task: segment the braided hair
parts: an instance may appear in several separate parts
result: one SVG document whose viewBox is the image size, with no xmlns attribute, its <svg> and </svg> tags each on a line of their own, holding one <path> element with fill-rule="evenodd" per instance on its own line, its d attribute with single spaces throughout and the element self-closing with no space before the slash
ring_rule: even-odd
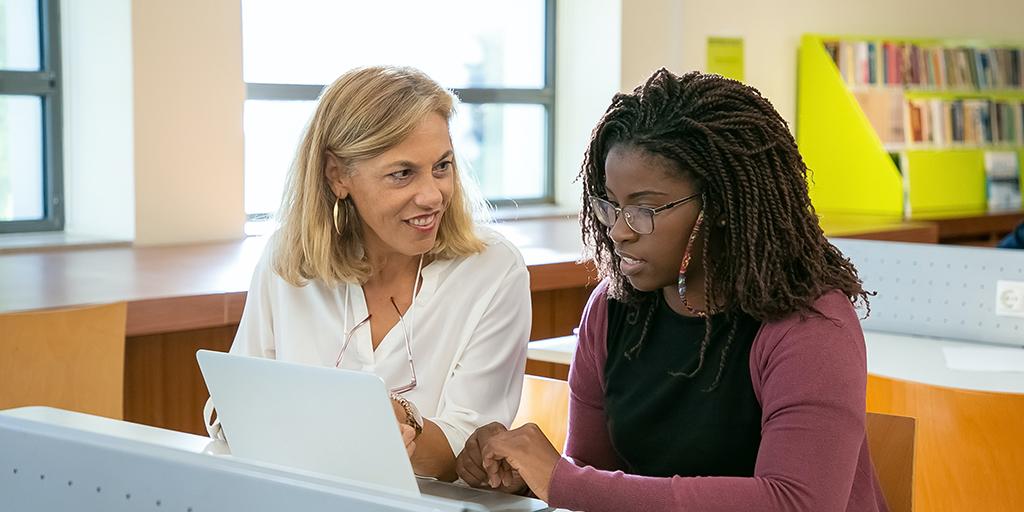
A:
<svg viewBox="0 0 1024 512">
<path fill-rule="evenodd" d="M 580 217 L 584 242 L 591 249 L 600 277 L 608 282 L 609 296 L 634 308 L 627 321 L 643 320 L 640 338 L 625 354 L 630 358 L 638 352 L 645 339 L 662 291 L 642 292 L 634 289 L 617 269 L 620 262 L 607 229 L 598 220 L 586 196 L 605 197 L 605 159 L 614 145 L 630 146 L 675 162 L 683 176 L 695 180 L 702 192 L 705 223 L 703 251 L 707 321 L 696 369 L 670 374 L 693 378 L 703 366 L 712 331 L 712 313 L 720 313 L 729 324 L 716 378 L 709 389 L 717 388 L 741 312 L 761 321 L 775 321 L 794 314 L 819 314 L 812 305 L 821 295 L 838 288 L 856 305 L 868 307 L 868 295 L 851 262 L 825 238 L 808 195 L 807 169 L 785 120 L 756 89 L 720 76 L 693 72 L 678 77 L 662 67 L 631 93 L 618 93 L 594 129 L 581 171 L 584 198 Z"/>
</svg>

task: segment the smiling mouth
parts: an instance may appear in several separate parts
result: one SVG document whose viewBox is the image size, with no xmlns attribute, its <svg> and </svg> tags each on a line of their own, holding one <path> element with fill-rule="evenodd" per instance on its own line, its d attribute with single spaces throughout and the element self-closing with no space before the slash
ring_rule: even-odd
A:
<svg viewBox="0 0 1024 512">
<path fill-rule="evenodd" d="M 427 231 L 433 228 L 440 216 L 440 212 L 433 212 L 433 213 L 412 218 L 404 221 L 415 229 L 423 231 Z"/>
</svg>

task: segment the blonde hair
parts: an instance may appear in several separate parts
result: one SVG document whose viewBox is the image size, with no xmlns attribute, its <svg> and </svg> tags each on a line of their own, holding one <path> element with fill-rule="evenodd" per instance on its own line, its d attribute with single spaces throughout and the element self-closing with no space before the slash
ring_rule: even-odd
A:
<svg viewBox="0 0 1024 512">
<path fill-rule="evenodd" d="M 332 285 L 344 282 L 366 282 L 373 270 L 363 253 L 362 222 L 350 201 L 341 201 L 338 223 L 342 233 L 335 231 L 333 213 L 336 197 L 324 175 L 329 152 L 350 172 L 358 162 L 375 157 L 398 145 L 430 114 L 440 114 L 450 122 L 458 100 L 425 74 L 413 68 L 381 66 L 354 69 L 342 75 L 324 90 L 304 134 L 289 174 L 279 216 L 281 224 L 276 236 L 273 264 L 274 271 L 290 284 L 298 287 L 315 278 Z M 484 244 L 475 233 L 473 215 L 483 207 L 471 182 L 465 187 L 456 163 L 452 196 L 441 219 L 435 244 L 428 254 L 434 258 L 449 259 L 482 252 Z"/>
</svg>

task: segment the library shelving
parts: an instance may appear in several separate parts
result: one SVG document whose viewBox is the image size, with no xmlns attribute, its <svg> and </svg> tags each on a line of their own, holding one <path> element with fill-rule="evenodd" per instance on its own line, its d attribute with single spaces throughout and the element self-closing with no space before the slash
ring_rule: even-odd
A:
<svg viewBox="0 0 1024 512">
<path fill-rule="evenodd" d="M 990 195 L 1023 189 L 1018 171 L 1024 155 L 1024 43 L 950 39 L 919 39 L 871 36 L 836 36 L 809 34 L 802 37 L 799 55 L 798 83 L 797 140 L 811 172 L 811 196 L 817 210 L 821 213 L 867 215 L 889 218 L 922 219 L 946 215 L 983 214 L 989 210 Z M 1017 178 L 993 180 L 993 161 L 1016 166 Z"/>
</svg>

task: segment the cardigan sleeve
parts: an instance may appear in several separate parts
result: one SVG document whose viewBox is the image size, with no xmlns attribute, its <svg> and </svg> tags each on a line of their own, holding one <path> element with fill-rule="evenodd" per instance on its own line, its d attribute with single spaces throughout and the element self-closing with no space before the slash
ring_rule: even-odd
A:
<svg viewBox="0 0 1024 512">
<path fill-rule="evenodd" d="M 607 355 L 606 335 L 607 331 L 607 286 L 603 282 L 593 292 L 584 310 L 580 325 L 577 347 L 570 369 L 569 378 L 570 397 L 569 402 L 569 423 L 564 453 L 578 464 L 587 465 L 608 470 L 621 468 L 622 464 L 611 443 L 604 408 L 604 393 L 603 370 Z"/>
<path fill-rule="evenodd" d="M 751 356 L 752 383 L 762 406 L 762 436 L 753 477 L 646 477 L 588 467 L 581 467 L 563 460 L 557 464 L 551 479 L 549 504 L 554 507 L 588 511 L 639 510 L 678 510 L 713 511 L 750 510 L 779 511 L 846 511 L 857 468 L 860 449 L 864 441 L 864 414 L 866 375 L 866 358 L 862 331 L 853 308 L 845 298 L 829 294 L 814 305 L 823 315 L 796 317 L 764 325 L 755 340 Z"/>
</svg>

